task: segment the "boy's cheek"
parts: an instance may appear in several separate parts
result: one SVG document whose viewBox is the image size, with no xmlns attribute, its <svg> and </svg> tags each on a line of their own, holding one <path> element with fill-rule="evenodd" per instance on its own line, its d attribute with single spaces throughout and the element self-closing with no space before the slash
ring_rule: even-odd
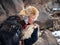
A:
<svg viewBox="0 0 60 45">
<path fill-rule="evenodd" d="M 34 20 L 30 18 L 28 22 L 31 23 L 35 22 L 34 21 Z"/>
</svg>

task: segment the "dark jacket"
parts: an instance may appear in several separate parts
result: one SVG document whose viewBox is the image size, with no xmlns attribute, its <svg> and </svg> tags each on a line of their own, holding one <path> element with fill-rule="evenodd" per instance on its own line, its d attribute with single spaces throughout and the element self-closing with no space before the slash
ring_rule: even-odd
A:
<svg viewBox="0 0 60 45">
<path fill-rule="evenodd" d="M 31 45 L 37 41 L 38 37 L 38 28 L 36 28 L 35 30 L 34 28 L 33 34 L 32 32 L 31 38 L 27 39 L 24 40 L 24 44 L 27 45 Z"/>
</svg>

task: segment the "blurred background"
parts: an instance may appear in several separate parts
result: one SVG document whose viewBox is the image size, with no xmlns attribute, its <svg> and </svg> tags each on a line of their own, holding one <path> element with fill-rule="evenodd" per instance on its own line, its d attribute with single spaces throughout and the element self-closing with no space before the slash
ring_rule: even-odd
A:
<svg viewBox="0 0 60 45">
<path fill-rule="evenodd" d="M 40 27 L 40 33 L 43 31 L 45 35 L 42 35 L 41 37 L 39 37 L 39 40 L 35 43 L 35 45 L 59 45 L 60 44 L 60 0 L 0 0 L 0 24 L 4 22 L 4 20 L 6 20 L 9 16 L 18 15 L 19 12 L 21 11 L 23 8 L 26 8 L 27 6 L 32 5 L 32 6 L 35 6 L 39 10 L 39 16 L 36 22 L 37 24 L 39 24 Z M 46 41 L 47 39 L 46 38 L 48 38 L 48 41 Z M 46 37 L 46 35 L 48 36 Z M 45 39 L 44 36 L 45 36 Z M 47 42 L 49 42 L 47 43 Z M 48 30 L 48 31 L 47 31 Z M 48 44 L 49 43 L 49 44 Z"/>
</svg>

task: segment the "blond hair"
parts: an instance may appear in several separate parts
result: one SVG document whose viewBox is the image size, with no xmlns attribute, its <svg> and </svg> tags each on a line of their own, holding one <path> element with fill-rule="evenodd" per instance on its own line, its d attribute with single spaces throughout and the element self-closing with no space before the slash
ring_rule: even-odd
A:
<svg viewBox="0 0 60 45">
<path fill-rule="evenodd" d="M 26 16 L 30 16 L 32 13 L 35 17 L 35 21 L 39 15 L 39 13 L 38 9 L 33 6 L 29 6 L 27 7 L 26 8 L 26 9 L 21 10 L 19 14 L 20 15 Z"/>
</svg>

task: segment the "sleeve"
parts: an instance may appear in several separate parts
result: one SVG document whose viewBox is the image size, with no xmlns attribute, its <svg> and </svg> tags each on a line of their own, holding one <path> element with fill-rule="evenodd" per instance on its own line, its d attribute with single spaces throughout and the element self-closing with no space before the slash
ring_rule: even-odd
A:
<svg viewBox="0 0 60 45">
<path fill-rule="evenodd" d="M 34 28 L 33 34 L 32 32 L 31 38 L 27 39 L 24 40 L 24 44 L 27 45 L 31 45 L 37 41 L 38 37 L 38 28 L 36 28 L 35 30 Z"/>
</svg>

